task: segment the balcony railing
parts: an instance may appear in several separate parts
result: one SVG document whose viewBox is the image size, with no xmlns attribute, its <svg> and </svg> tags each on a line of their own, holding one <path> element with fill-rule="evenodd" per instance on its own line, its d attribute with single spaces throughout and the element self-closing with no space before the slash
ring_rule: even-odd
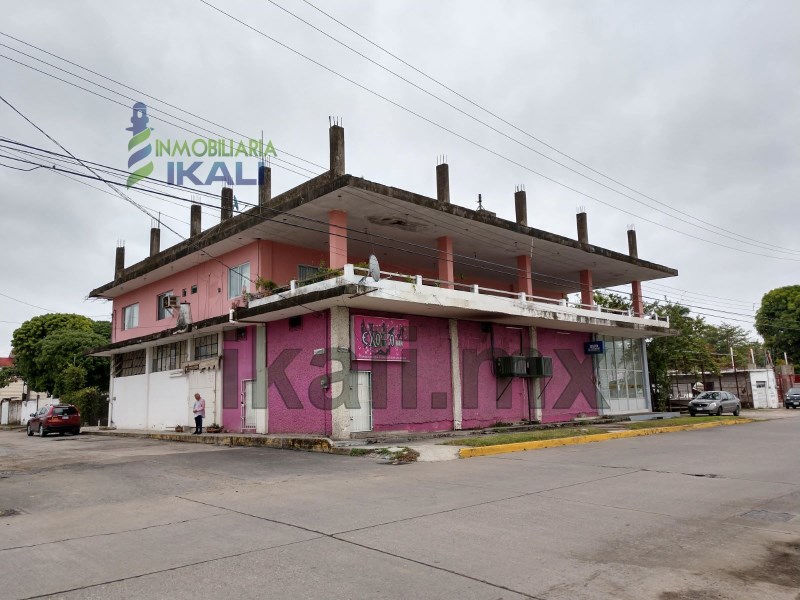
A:
<svg viewBox="0 0 800 600">
<path fill-rule="evenodd" d="M 626 310 L 600 306 L 595 304 L 590 305 L 559 299 L 535 295 L 530 295 L 523 292 L 515 292 L 459 282 L 449 281 L 417 275 L 413 275 L 386 271 L 380 271 L 380 280 L 411 284 L 417 288 L 423 287 L 436 288 L 447 288 L 477 294 L 501 297 L 534 304 L 546 304 L 560 307 L 577 309 L 622 316 L 635 317 L 631 310 Z M 370 278 L 369 269 L 348 264 L 340 271 L 334 270 L 326 273 L 324 277 L 317 275 L 302 281 L 292 280 L 289 285 L 272 290 L 269 294 L 251 295 L 251 299 L 267 295 L 280 295 L 286 292 L 293 292 L 299 288 L 344 276 L 345 278 L 349 276 L 363 280 Z M 665 324 L 669 328 L 669 317 L 653 313 L 640 318 L 652 320 Z"/>
</svg>

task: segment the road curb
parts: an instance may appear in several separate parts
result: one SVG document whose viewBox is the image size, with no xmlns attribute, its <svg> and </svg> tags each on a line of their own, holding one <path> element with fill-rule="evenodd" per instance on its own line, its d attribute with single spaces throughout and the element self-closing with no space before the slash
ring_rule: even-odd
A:
<svg viewBox="0 0 800 600">
<path fill-rule="evenodd" d="M 145 433 L 108 430 L 92 431 L 83 429 L 81 434 L 115 437 L 129 437 L 188 443 L 197 443 L 221 446 L 240 447 L 258 447 L 340 454 L 341 449 L 334 447 L 333 443 L 327 438 L 306 438 L 284 437 L 278 438 L 266 437 L 244 436 L 232 434 L 210 434 L 196 435 L 164 432 L 160 433 Z"/>
<path fill-rule="evenodd" d="M 740 419 L 674 426 L 612 432 L 602 434 L 523 442 L 490 446 L 462 448 L 459 452 L 459 458 L 467 458 L 485 456 L 564 446 L 591 443 L 609 440 L 645 436 L 678 431 L 685 431 L 754 422 L 754 419 L 741 418 Z"/>
</svg>

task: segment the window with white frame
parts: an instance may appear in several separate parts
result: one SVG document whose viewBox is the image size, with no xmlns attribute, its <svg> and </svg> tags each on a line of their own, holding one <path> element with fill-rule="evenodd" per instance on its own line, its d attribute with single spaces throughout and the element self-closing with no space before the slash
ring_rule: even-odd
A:
<svg viewBox="0 0 800 600">
<path fill-rule="evenodd" d="M 165 307 L 165 298 L 169 298 L 175 296 L 172 290 L 164 293 L 157 296 L 157 320 L 162 320 L 171 316 L 172 315 L 169 309 Z"/>
<path fill-rule="evenodd" d="M 137 327 L 139 323 L 139 304 L 138 303 L 123 307 L 123 329 L 125 330 Z"/>
<path fill-rule="evenodd" d="M 243 290 L 245 291 L 249 290 L 250 276 L 250 263 L 246 262 L 238 266 L 230 268 L 228 272 L 228 298 L 231 299 L 242 295 Z"/>
</svg>

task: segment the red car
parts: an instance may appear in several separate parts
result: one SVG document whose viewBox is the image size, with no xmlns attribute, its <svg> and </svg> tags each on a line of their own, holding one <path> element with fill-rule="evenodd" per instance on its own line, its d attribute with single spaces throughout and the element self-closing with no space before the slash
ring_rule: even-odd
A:
<svg viewBox="0 0 800 600">
<path fill-rule="evenodd" d="M 80 414 L 77 408 L 72 405 L 61 404 L 57 405 L 50 405 L 42 407 L 37 413 L 32 413 L 27 423 L 27 435 L 31 436 L 37 433 L 41 438 L 52 432 L 57 432 L 61 435 L 67 432 L 77 435 L 80 433 Z"/>
</svg>

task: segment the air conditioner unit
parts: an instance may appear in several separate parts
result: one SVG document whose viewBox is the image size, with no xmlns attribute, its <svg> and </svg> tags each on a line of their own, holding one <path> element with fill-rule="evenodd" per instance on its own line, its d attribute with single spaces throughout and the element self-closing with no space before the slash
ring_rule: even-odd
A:
<svg viewBox="0 0 800 600">
<path fill-rule="evenodd" d="M 175 296 L 162 296 L 162 308 L 167 309 L 172 309 L 178 307 L 178 298 Z"/>
<path fill-rule="evenodd" d="M 553 366 L 552 357 L 540 356 L 534 357 L 527 357 L 528 369 L 530 374 L 529 377 L 538 378 L 545 378 L 553 376 Z"/>
<path fill-rule="evenodd" d="M 498 377 L 530 377 L 527 360 L 525 356 L 507 356 L 495 358 L 495 375 Z"/>
</svg>

